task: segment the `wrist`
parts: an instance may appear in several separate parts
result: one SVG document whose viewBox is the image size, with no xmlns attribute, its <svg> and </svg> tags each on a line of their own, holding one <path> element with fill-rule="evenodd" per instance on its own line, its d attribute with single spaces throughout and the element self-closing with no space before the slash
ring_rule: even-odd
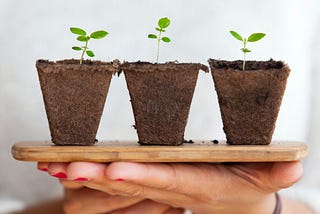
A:
<svg viewBox="0 0 320 214">
<path fill-rule="evenodd" d="M 276 213 L 274 212 L 276 207 L 277 201 L 276 197 L 274 193 L 270 194 L 269 194 L 261 199 L 257 200 L 259 201 L 254 201 L 250 203 L 243 206 L 239 209 L 237 213 L 250 214 L 258 214 L 256 213 L 263 214 L 279 214 L 281 213 Z M 239 210 L 240 210 L 242 211 L 240 213 Z"/>
</svg>

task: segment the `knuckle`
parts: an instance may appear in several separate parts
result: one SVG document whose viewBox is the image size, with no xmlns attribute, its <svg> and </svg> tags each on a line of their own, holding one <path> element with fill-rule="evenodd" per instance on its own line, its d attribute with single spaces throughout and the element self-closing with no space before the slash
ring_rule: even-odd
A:
<svg viewBox="0 0 320 214">
<path fill-rule="evenodd" d="M 166 191 L 170 191 L 171 193 L 171 191 L 175 192 L 178 191 L 179 188 L 178 188 L 176 183 L 174 183 L 176 182 L 172 183 L 164 184 L 166 185 L 162 188 Z"/>
<path fill-rule="evenodd" d="M 135 197 L 142 197 L 144 196 L 145 188 L 142 186 L 137 186 L 139 187 L 129 188 L 122 192 L 123 197 L 124 196 Z"/>
<path fill-rule="evenodd" d="M 169 182 L 164 185 L 163 189 L 167 191 L 179 191 L 180 189 L 180 187 L 179 187 L 177 179 L 178 179 L 177 173 L 177 169 L 176 169 L 175 165 L 169 164 L 168 165 L 170 168 L 170 177 L 173 179 L 169 179 L 173 182 Z"/>
</svg>

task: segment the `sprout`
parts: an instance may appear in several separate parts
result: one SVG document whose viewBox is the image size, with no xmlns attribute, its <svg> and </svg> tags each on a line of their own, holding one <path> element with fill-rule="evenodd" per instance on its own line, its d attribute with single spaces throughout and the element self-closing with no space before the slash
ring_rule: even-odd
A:
<svg viewBox="0 0 320 214">
<path fill-rule="evenodd" d="M 247 53 L 252 51 L 250 50 L 246 47 L 248 41 L 249 42 L 255 42 L 260 40 L 267 34 L 261 33 L 254 33 L 250 35 L 248 39 L 246 38 L 242 38 L 242 36 L 238 33 L 234 31 L 230 31 L 231 35 L 238 40 L 242 42 L 243 42 L 243 48 L 239 49 L 244 53 L 244 57 L 242 69 L 243 71 L 245 70 L 246 54 Z"/>
<path fill-rule="evenodd" d="M 75 27 L 71 27 L 70 30 L 72 33 L 78 35 L 77 40 L 81 42 L 85 42 L 85 45 L 80 47 L 78 46 L 73 46 L 72 49 L 76 51 L 82 51 L 82 53 L 80 59 L 80 64 L 82 64 L 83 58 L 85 53 L 90 57 L 94 57 L 95 55 L 93 51 L 89 50 L 88 46 L 88 42 L 91 38 L 94 39 L 101 39 L 108 35 L 108 32 L 107 32 L 103 30 L 99 30 L 92 33 L 88 36 L 86 32 L 83 29 Z"/>
<path fill-rule="evenodd" d="M 156 31 L 158 31 L 158 36 L 154 34 L 148 34 L 148 38 L 152 39 L 156 39 L 158 44 L 157 51 L 157 56 L 156 60 L 158 64 L 159 62 L 159 58 L 160 46 L 160 42 L 162 41 L 168 43 L 171 41 L 169 37 L 161 37 L 161 34 L 165 32 L 165 28 L 167 28 L 170 24 L 170 20 L 166 17 L 159 19 L 158 23 L 158 27 L 155 28 Z"/>
</svg>

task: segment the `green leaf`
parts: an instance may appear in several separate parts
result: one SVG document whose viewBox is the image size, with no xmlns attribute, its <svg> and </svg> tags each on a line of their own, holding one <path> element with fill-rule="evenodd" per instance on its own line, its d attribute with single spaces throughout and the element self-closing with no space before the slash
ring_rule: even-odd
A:
<svg viewBox="0 0 320 214">
<path fill-rule="evenodd" d="M 77 39 L 78 41 L 85 42 L 89 40 L 89 39 L 91 39 L 86 36 L 78 36 Z"/>
<path fill-rule="evenodd" d="M 82 35 L 85 36 L 86 34 L 86 33 L 83 29 L 74 27 L 70 27 L 70 31 L 74 34 L 78 35 Z"/>
<path fill-rule="evenodd" d="M 162 28 L 167 28 L 170 24 L 170 20 L 166 17 L 159 19 L 158 24 L 159 27 Z"/>
<path fill-rule="evenodd" d="M 77 46 L 73 46 L 72 49 L 78 51 L 82 50 L 82 48 Z"/>
<path fill-rule="evenodd" d="M 89 57 L 94 57 L 95 56 L 93 52 L 91 50 L 87 50 L 86 53 Z"/>
<path fill-rule="evenodd" d="M 240 50 L 244 53 L 247 53 L 252 51 L 246 48 L 241 48 Z"/>
<path fill-rule="evenodd" d="M 254 33 L 250 35 L 248 39 L 248 42 L 254 42 L 258 41 L 263 38 L 266 34 L 262 33 Z"/>
<path fill-rule="evenodd" d="M 163 37 L 160 39 L 164 42 L 169 43 L 171 41 L 170 38 L 166 37 Z"/>
<path fill-rule="evenodd" d="M 241 41 L 243 41 L 243 37 L 242 39 L 241 35 L 234 31 L 230 31 L 230 34 L 235 38 Z"/>
<path fill-rule="evenodd" d="M 165 32 L 165 30 L 163 29 L 161 29 L 157 27 L 155 29 L 160 32 Z"/>
<path fill-rule="evenodd" d="M 98 30 L 100 31 L 96 31 L 90 34 L 90 37 L 94 39 L 99 39 L 103 38 L 108 35 L 108 32 L 107 32 L 103 30 Z"/>
<path fill-rule="evenodd" d="M 149 34 L 148 37 L 149 38 L 153 39 L 157 39 L 157 36 L 153 34 Z"/>
</svg>

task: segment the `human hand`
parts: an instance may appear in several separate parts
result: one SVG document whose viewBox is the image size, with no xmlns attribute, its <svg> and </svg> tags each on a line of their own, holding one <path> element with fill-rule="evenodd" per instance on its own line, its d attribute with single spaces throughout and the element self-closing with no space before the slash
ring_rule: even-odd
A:
<svg viewBox="0 0 320 214">
<path fill-rule="evenodd" d="M 302 174 L 302 168 L 300 162 L 273 163 L 250 163 L 228 164 L 211 164 L 205 163 L 183 164 L 137 163 L 116 162 L 108 165 L 99 163 L 71 163 L 66 169 L 62 169 L 60 164 L 52 165 L 51 169 L 56 172 L 65 170 L 66 174 L 71 178 L 83 177 L 89 179 L 83 185 L 90 188 L 106 192 L 107 194 L 129 197 L 147 198 L 157 202 L 167 204 L 173 207 L 180 207 L 187 208 L 196 213 L 244 213 L 248 214 L 252 213 L 267 214 L 271 214 L 275 206 L 275 200 L 274 193 L 280 189 L 289 187 L 301 178 Z"/>
<path fill-rule="evenodd" d="M 156 214 L 182 214 L 185 209 L 177 209 L 165 204 L 160 203 L 140 197 L 131 197 L 111 195 L 103 192 L 85 187 L 87 179 L 80 177 L 73 179 L 68 179 L 66 175 L 68 164 L 62 163 L 54 164 L 56 163 L 38 163 L 38 168 L 43 171 L 47 171 L 55 177 L 60 178 L 61 183 L 65 189 L 63 204 L 63 209 L 66 214 L 91 214 L 104 213 L 119 214 L 123 213 Z M 69 175 L 73 172 L 69 170 Z"/>
</svg>

